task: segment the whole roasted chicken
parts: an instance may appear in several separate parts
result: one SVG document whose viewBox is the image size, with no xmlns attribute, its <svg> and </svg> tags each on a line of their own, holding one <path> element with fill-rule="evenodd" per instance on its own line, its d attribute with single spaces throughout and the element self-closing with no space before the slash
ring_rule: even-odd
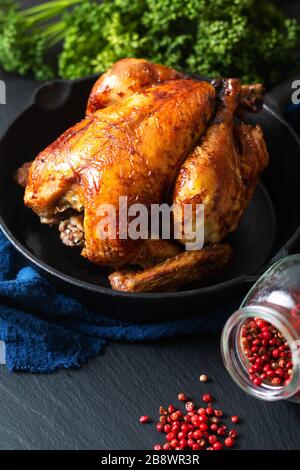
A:
<svg viewBox="0 0 300 470">
<path fill-rule="evenodd" d="M 85 118 L 67 131 L 38 155 L 34 161 L 18 170 L 17 179 L 25 188 L 25 204 L 39 216 L 42 222 L 50 225 L 58 224 L 62 240 L 67 246 L 81 246 L 83 256 L 101 266 L 110 266 L 115 270 L 109 277 L 112 287 L 119 290 L 138 291 L 170 290 L 203 278 L 222 268 L 230 261 L 232 250 L 228 244 L 221 243 L 228 233 L 234 232 L 252 196 L 261 174 L 268 163 L 268 155 L 262 131 L 259 126 L 253 127 L 242 121 L 244 111 L 259 111 L 263 100 L 262 85 L 242 86 L 238 79 L 218 80 L 213 83 L 196 80 L 169 68 L 140 59 L 122 59 L 96 81 L 90 96 Z M 127 197 L 128 204 L 139 203 L 150 208 L 151 204 L 174 203 L 179 207 L 189 204 L 195 212 L 199 204 L 203 204 L 205 221 L 204 248 L 195 250 L 184 250 L 188 230 L 182 230 L 178 241 L 158 239 L 135 239 L 121 237 L 119 224 L 120 214 L 119 200 L 123 195 Z M 97 209 L 108 204 L 116 209 L 116 237 L 102 236 L 98 229 L 104 214 Z M 183 227 L 182 212 L 175 211 L 173 223 Z M 194 220 L 192 216 L 188 223 L 192 232 Z"/>
</svg>

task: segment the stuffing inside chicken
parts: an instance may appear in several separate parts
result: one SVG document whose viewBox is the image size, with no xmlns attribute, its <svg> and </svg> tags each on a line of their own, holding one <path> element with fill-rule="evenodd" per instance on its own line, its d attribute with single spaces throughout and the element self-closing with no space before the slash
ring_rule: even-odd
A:
<svg viewBox="0 0 300 470">
<path fill-rule="evenodd" d="M 84 247 L 84 237 L 83 218 L 83 214 L 78 215 L 74 215 L 69 218 L 62 220 L 59 224 L 59 229 L 61 241 L 68 247 Z"/>
<path fill-rule="evenodd" d="M 258 112 L 263 102 L 263 90 L 261 85 L 242 86 L 238 79 L 218 80 L 213 83 L 196 80 L 169 68 L 139 59 L 122 59 L 96 81 L 89 99 L 85 118 L 67 131 L 38 155 L 34 161 L 17 171 L 17 180 L 25 189 L 25 204 L 35 212 L 44 223 L 58 224 L 61 240 L 68 246 L 81 247 L 83 256 L 99 266 L 111 266 L 117 270 L 110 276 L 111 287 L 118 290 L 137 291 L 170 290 L 201 279 L 222 268 L 230 261 L 232 251 L 227 244 L 222 243 L 228 233 L 234 232 L 252 196 L 262 172 L 268 163 L 268 154 L 260 126 L 253 127 L 243 122 L 244 110 Z M 152 240 L 123 238 L 120 233 L 120 227 L 116 225 L 116 237 L 110 237 L 99 231 L 103 217 L 97 207 L 108 204 L 115 208 L 117 222 L 120 218 L 119 199 L 124 196 L 128 198 L 128 204 L 139 203 L 149 208 L 153 204 L 174 203 L 179 206 L 190 204 L 195 211 L 198 204 L 204 204 L 205 218 L 205 247 L 201 250 L 185 251 L 187 232 L 183 230 L 178 240 Z M 193 232 L 194 216 L 187 227 Z M 174 213 L 174 223 L 183 224 Z M 126 270 L 131 265 L 136 269 Z"/>
</svg>

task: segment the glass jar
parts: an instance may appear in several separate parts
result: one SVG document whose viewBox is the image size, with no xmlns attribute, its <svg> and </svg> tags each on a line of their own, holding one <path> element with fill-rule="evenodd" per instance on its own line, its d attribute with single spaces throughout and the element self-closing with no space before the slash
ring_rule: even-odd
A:
<svg viewBox="0 0 300 470">
<path fill-rule="evenodd" d="M 278 261 L 267 270 L 255 284 L 245 298 L 239 310 L 232 315 L 227 322 L 222 332 L 221 345 L 222 356 L 226 367 L 231 376 L 238 385 L 249 394 L 258 398 L 270 401 L 285 399 L 300 402 L 300 254 L 289 256 Z M 276 382 L 281 382 L 280 376 L 286 374 L 288 378 L 277 386 Z M 285 366 L 292 367 L 286 371 Z M 275 354 L 274 349 L 279 349 Z M 253 371 L 257 368 L 258 372 Z"/>
</svg>

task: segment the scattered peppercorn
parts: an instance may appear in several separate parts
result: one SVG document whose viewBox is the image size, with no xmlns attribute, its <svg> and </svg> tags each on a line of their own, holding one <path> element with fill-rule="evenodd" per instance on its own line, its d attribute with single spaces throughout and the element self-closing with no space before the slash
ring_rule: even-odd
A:
<svg viewBox="0 0 300 470">
<path fill-rule="evenodd" d="M 227 437 L 224 442 L 225 446 L 227 447 L 231 447 L 233 446 L 235 442 L 233 438 L 229 437 Z"/>
<path fill-rule="evenodd" d="M 164 428 L 164 425 L 161 423 L 157 423 L 156 427 L 157 431 L 162 432 L 163 432 Z"/>
<path fill-rule="evenodd" d="M 220 420 L 218 417 L 214 416 L 211 418 L 211 423 L 217 424 L 221 421 Z"/>
<path fill-rule="evenodd" d="M 176 411 L 176 407 L 175 409 L 174 405 L 170 404 L 168 407 L 168 413 L 171 414 Z"/>
<path fill-rule="evenodd" d="M 167 423 L 167 417 L 163 415 L 162 414 L 159 418 L 160 423 L 165 424 Z"/>
<path fill-rule="evenodd" d="M 233 416 L 231 416 L 231 421 L 235 424 L 239 422 L 239 417 L 235 415 Z"/>
<path fill-rule="evenodd" d="M 222 436 L 226 436 L 227 432 L 225 428 L 222 426 L 221 428 L 220 426 L 217 432 L 218 435 Z"/>
<path fill-rule="evenodd" d="M 223 449 L 223 446 L 221 442 L 220 441 L 216 441 L 213 445 L 212 448 L 213 446 L 213 450 L 218 451 Z"/>
<path fill-rule="evenodd" d="M 171 430 L 171 425 L 170 424 L 166 424 L 164 427 L 164 431 L 165 433 L 169 433 Z"/>
<path fill-rule="evenodd" d="M 185 413 L 177 409 L 172 404 L 168 406 L 167 411 L 161 406 L 159 410 L 160 414 L 159 421 L 156 425 L 157 431 L 165 434 L 165 444 L 154 444 L 154 450 L 191 450 L 195 451 L 202 450 L 220 450 L 233 447 L 238 434 L 235 430 L 228 431 L 226 425 L 222 422 L 223 410 L 213 408 L 212 403 L 213 399 L 211 394 L 207 393 L 202 396 L 203 401 L 209 404 L 206 408 L 198 408 L 194 402 L 189 401 L 185 403 Z M 187 401 L 187 395 L 182 392 L 178 396 L 179 401 Z M 149 416 L 141 416 L 140 423 L 146 423 L 150 421 Z M 235 423 L 239 422 L 239 416 L 233 415 L 230 420 Z"/>
<path fill-rule="evenodd" d="M 153 449 L 158 451 L 159 450 L 163 450 L 163 447 L 159 444 L 155 444 L 157 445 L 154 445 Z"/>
<path fill-rule="evenodd" d="M 203 374 L 201 374 L 199 378 L 200 382 L 203 382 L 204 383 L 208 381 L 208 379 L 207 375 Z"/>
<path fill-rule="evenodd" d="M 193 402 L 190 401 L 186 403 L 185 406 L 186 409 L 189 413 L 189 411 L 192 412 L 194 410 L 195 406 Z"/>
<path fill-rule="evenodd" d="M 236 439 L 238 436 L 238 434 L 236 430 L 230 430 L 228 436 L 234 439 Z"/>
<path fill-rule="evenodd" d="M 209 444 L 213 445 L 216 441 L 217 443 L 217 438 L 216 436 L 212 434 L 213 435 L 209 435 L 208 438 L 208 440 Z"/>
<path fill-rule="evenodd" d="M 186 394 L 184 393 L 179 393 L 178 396 L 178 400 L 181 401 L 186 402 L 188 399 Z"/>
<path fill-rule="evenodd" d="M 168 413 L 167 409 L 166 411 L 161 405 L 159 409 L 159 414 L 162 415 L 167 415 Z"/>
<path fill-rule="evenodd" d="M 213 400 L 212 396 L 211 395 L 207 393 L 208 394 L 203 394 L 202 396 L 202 400 L 207 403 L 212 402 Z"/>
<path fill-rule="evenodd" d="M 144 416 L 141 416 L 139 421 L 141 422 L 139 423 L 145 424 L 150 422 L 150 420 L 149 416 L 143 415 Z"/>
</svg>

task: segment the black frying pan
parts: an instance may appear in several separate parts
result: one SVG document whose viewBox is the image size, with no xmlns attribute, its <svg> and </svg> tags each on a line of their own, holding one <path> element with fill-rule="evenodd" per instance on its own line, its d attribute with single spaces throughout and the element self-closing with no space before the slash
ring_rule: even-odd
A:
<svg viewBox="0 0 300 470">
<path fill-rule="evenodd" d="M 230 239 L 235 252 L 233 262 L 219 277 L 210 282 L 191 285 L 177 292 L 166 293 L 138 294 L 116 292 L 110 288 L 107 278 L 108 273 L 105 269 L 97 267 L 80 257 L 77 251 L 64 247 L 60 241 L 57 230 L 41 225 L 37 217 L 23 205 L 23 193 L 13 182 L 13 173 L 24 162 L 32 160 L 40 150 L 44 148 L 66 129 L 82 118 L 88 97 L 96 77 L 92 77 L 72 82 L 56 81 L 43 85 L 36 93 L 27 109 L 17 118 L 0 141 L 0 227 L 11 242 L 28 260 L 41 270 L 63 289 L 95 309 L 107 314 L 130 320 L 160 320 L 182 314 L 201 312 L 206 307 L 241 289 L 246 290 L 273 259 L 290 253 L 295 243 L 300 237 L 300 222 L 298 205 L 300 201 L 300 140 L 275 107 L 284 87 L 268 98 L 273 105 L 264 107 L 261 113 L 247 117 L 250 121 L 260 123 L 264 129 L 271 159 L 270 163 L 236 232 Z"/>
</svg>

